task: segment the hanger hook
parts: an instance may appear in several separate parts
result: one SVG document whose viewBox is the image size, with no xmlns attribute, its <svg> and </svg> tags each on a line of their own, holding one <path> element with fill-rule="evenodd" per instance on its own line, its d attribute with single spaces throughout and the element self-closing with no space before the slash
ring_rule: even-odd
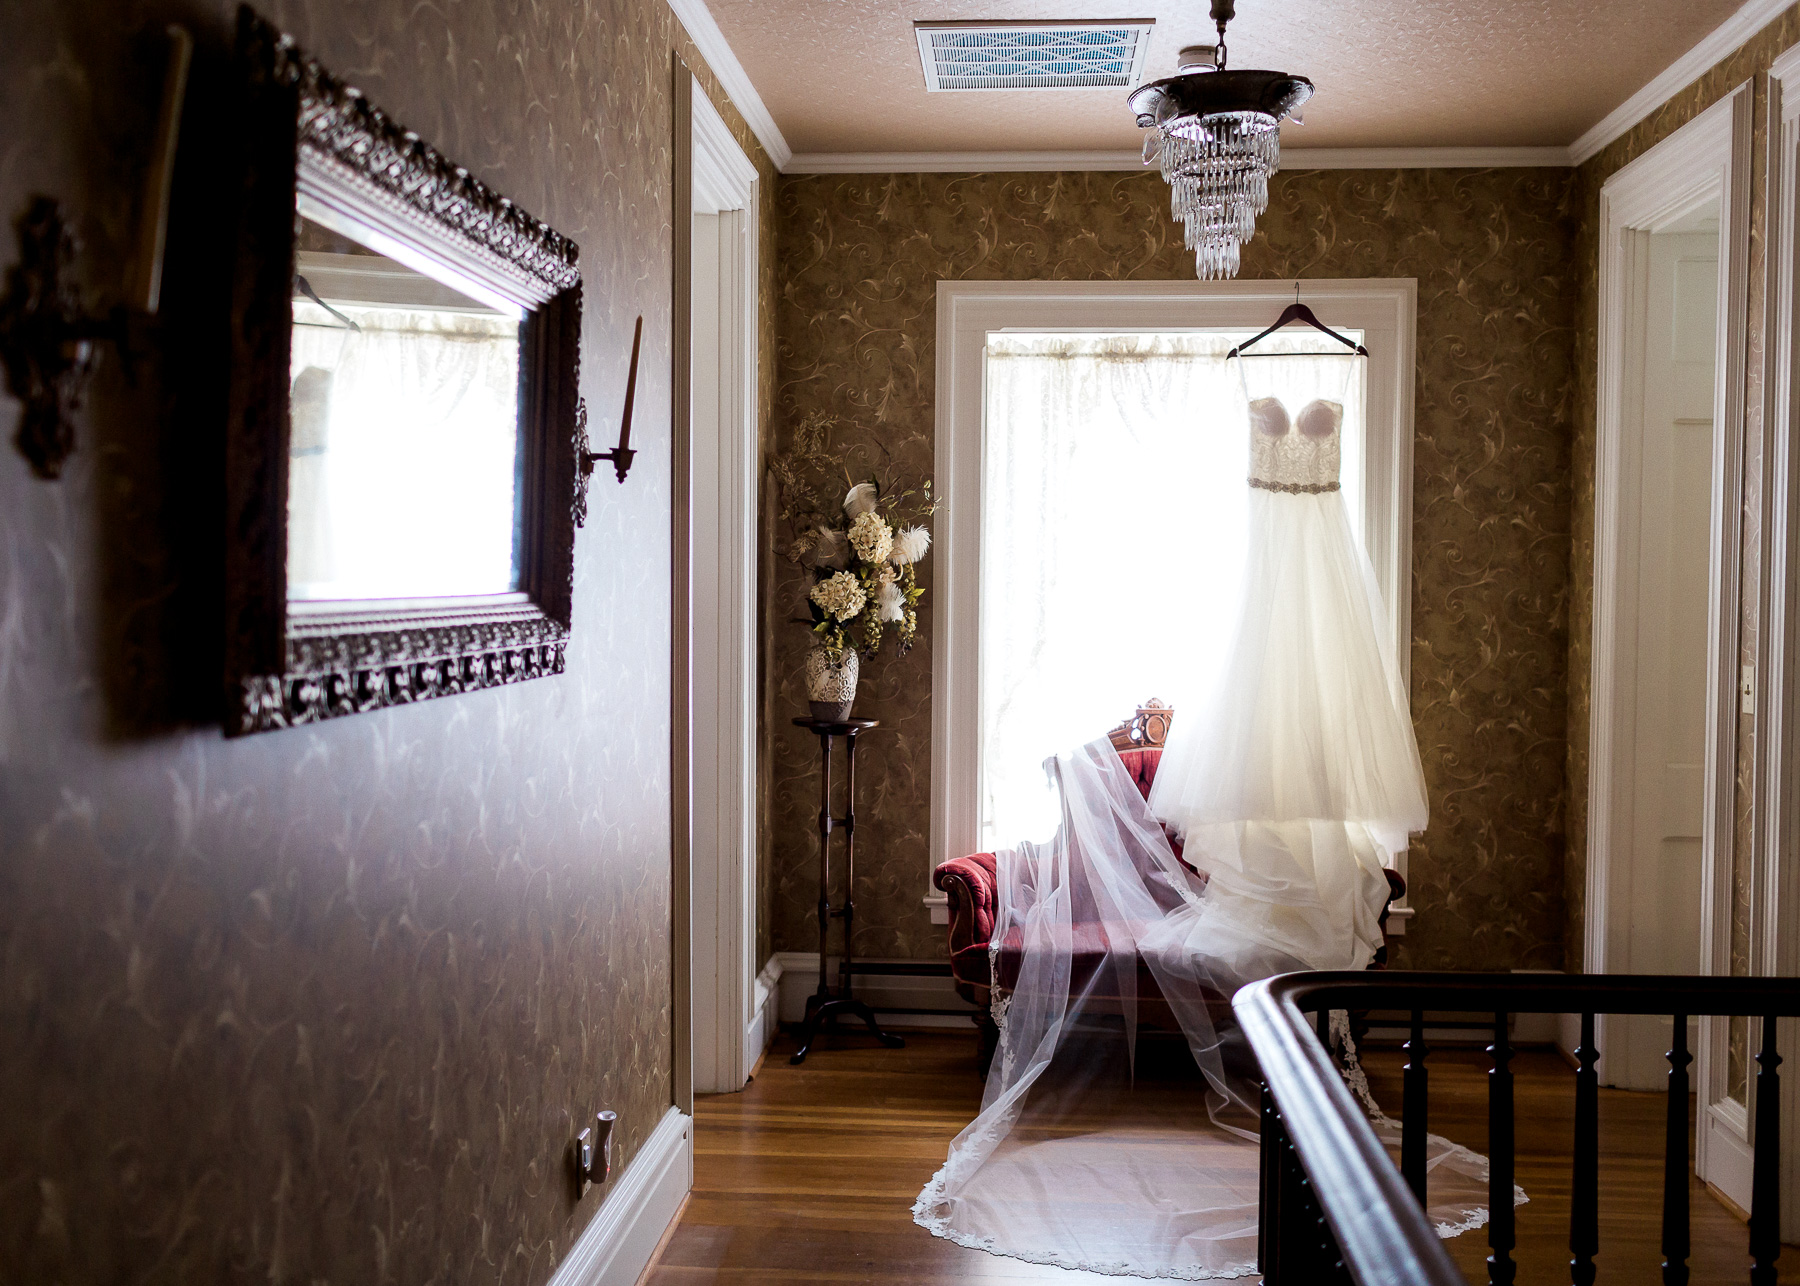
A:
<svg viewBox="0 0 1800 1286">
<path fill-rule="evenodd" d="M 1294 288 L 1295 294 L 1295 303 L 1298 304 L 1300 300 L 1300 284 L 1297 280 Z"/>
</svg>

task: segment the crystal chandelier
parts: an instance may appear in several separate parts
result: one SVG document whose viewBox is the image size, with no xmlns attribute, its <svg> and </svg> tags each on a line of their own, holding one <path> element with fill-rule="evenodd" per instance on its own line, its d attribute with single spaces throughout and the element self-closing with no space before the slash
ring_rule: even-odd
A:
<svg viewBox="0 0 1800 1286">
<path fill-rule="evenodd" d="M 1170 184 L 1173 215 L 1184 224 L 1186 248 L 1194 251 L 1200 279 L 1232 278 L 1239 270 L 1241 245 L 1253 237 L 1256 219 L 1268 206 L 1268 177 L 1279 168 L 1280 122 L 1291 115 L 1298 122 L 1298 109 L 1313 95 L 1314 87 L 1308 79 L 1270 71 L 1226 69 L 1225 25 L 1235 16 L 1233 0 L 1211 0 L 1211 15 L 1218 29 L 1218 44 L 1183 49 L 1177 76 L 1139 87 L 1127 100 L 1145 134 L 1144 164 L 1159 160 L 1163 177 Z"/>
</svg>

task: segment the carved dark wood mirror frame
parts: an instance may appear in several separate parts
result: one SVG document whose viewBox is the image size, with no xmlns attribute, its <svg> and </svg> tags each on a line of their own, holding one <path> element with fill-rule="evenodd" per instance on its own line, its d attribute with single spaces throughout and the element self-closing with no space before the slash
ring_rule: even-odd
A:
<svg viewBox="0 0 1800 1286">
<path fill-rule="evenodd" d="M 243 183 L 232 306 L 232 369 L 226 461 L 227 733 L 237 736 L 560 673 L 570 629 L 573 534 L 585 507 L 585 478 L 577 465 L 586 437 L 578 386 L 582 292 L 575 245 L 455 165 L 328 72 L 247 7 L 239 11 L 238 50 L 245 90 L 241 107 Z M 353 610 L 289 612 L 286 574 L 291 303 L 296 257 L 296 199 L 300 193 L 349 195 L 364 220 L 377 211 L 385 233 L 455 255 L 458 265 L 533 302 L 521 326 L 519 592 L 502 602 L 447 599 L 379 600 Z"/>
</svg>

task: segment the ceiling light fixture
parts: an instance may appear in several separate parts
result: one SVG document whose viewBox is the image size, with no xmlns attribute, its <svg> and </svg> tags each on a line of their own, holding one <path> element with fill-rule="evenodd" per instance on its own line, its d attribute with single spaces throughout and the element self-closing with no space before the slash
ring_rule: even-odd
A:
<svg viewBox="0 0 1800 1286">
<path fill-rule="evenodd" d="M 1253 237 L 1256 219 L 1268 206 L 1268 177 L 1279 168 L 1280 122 L 1291 116 L 1299 122 L 1299 108 L 1313 95 L 1314 85 L 1306 78 L 1271 71 L 1226 69 L 1225 25 L 1235 16 L 1234 0 L 1211 0 L 1211 16 L 1217 26 L 1218 44 L 1183 49 L 1177 76 L 1148 84 L 1129 95 L 1128 102 L 1145 134 L 1144 164 L 1160 160 L 1162 175 L 1171 187 L 1172 214 L 1184 224 L 1186 246 L 1195 252 L 1198 277 L 1204 280 L 1234 277 L 1240 268 L 1240 245 Z"/>
</svg>

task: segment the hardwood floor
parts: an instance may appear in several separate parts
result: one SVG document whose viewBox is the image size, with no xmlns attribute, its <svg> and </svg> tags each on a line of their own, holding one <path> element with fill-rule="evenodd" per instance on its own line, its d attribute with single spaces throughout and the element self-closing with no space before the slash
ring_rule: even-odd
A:
<svg viewBox="0 0 1800 1286">
<path fill-rule="evenodd" d="M 912 1199 L 944 1159 L 948 1142 L 977 1112 L 982 1089 L 974 1070 L 974 1035 L 908 1033 L 908 1049 L 891 1052 L 850 1034 L 826 1039 L 801 1068 L 788 1066 L 792 1037 L 779 1038 L 753 1083 L 740 1094 L 703 1097 L 696 1105 L 696 1182 L 681 1220 L 646 1276 L 647 1286 L 690 1286 L 695 1283 L 878 1283 L 882 1286 L 1040 1282 L 1117 1283 L 1120 1279 L 1027 1264 L 967 1249 L 929 1235 L 910 1221 Z M 1516 1058 L 1519 1147 L 1517 1177 L 1532 1200 L 1519 1210 L 1519 1283 L 1567 1283 L 1568 1143 L 1573 1130 L 1573 1075 L 1554 1052 L 1526 1050 Z M 1660 1282 L 1661 1095 L 1601 1091 L 1601 1283 Z M 1433 1054 L 1432 1129 L 1477 1150 L 1485 1148 L 1486 1058 L 1476 1050 Z M 1693 1286 L 1747 1281 L 1746 1229 L 1698 1183 L 1692 1193 Z M 1373 1089 L 1383 1103 L 1398 1104 L 1400 1053 L 1375 1049 L 1364 1058 Z M 1472 1283 L 1486 1282 L 1484 1231 L 1450 1240 L 1452 1255 Z M 1786 1249 L 1782 1280 L 1800 1280 L 1800 1250 Z"/>
</svg>

